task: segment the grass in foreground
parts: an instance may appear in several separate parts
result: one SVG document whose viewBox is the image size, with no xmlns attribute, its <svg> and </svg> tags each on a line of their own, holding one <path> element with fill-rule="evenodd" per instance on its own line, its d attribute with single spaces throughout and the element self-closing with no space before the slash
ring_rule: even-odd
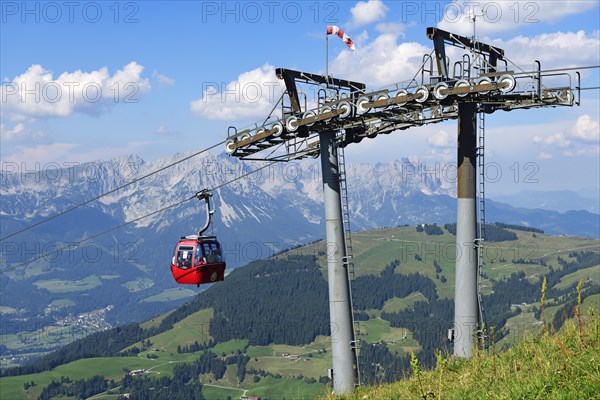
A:
<svg viewBox="0 0 600 400">
<path fill-rule="evenodd" d="M 559 333 L 526 338 L 509 350 L 500 354 L 495 354 L 494 349 L 477 352 L 470 361 L 453 359 L 447 360 L 440 356 L 435 371 L 419 371 L 417 359 L 413 359 L 413 377 L 392 384 L 359 388 L 350 396 L 328 396 L 327 400 L 374 399 L 517 399 L 600 399 L 600 318 L 591 312 L 589 316 L 584 318 L 578 323 L 577 319 L 567 321 Z"/>
</svg>

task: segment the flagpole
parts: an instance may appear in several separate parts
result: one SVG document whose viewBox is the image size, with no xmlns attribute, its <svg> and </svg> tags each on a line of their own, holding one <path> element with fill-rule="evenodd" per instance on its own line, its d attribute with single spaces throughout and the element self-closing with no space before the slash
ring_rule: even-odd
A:
<svg viewBox="0 0 600 400">
<path fill-rule="evenodd" d="M 328 38 L 329 36 L 326 32 L 326 79 L 328 80 L 329 76 L 328 78 Z"/>
</svg>

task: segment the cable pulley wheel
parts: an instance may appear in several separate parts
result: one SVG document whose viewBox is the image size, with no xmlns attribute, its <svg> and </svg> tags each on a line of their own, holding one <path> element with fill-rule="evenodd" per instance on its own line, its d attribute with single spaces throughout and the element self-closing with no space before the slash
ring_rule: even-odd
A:
<svg viewBox="0 0 600 400">
<path fill-rule="evenodd" d="M 515 88 L 516 84 L 515 78 L 511 75 L 505 74 L 507 75 L 502 75 L 498 80 L 498 86 L 499 90 L 503 93 L 507 93 L 512 91 Z"/>
<path fill-rule="evenodd" d="M 429 90 L 424 86 L 418 86 L 415 91 L 414 94 L 416 96 L 415 99 L 418 103 L 422 103 L 426 101 L 428 99 L 429 95 Z"/>
<path fill-rule="evenodd" d="M 298 118 L 295 116 L 291 116 L 293 117 L 289 117 L 286 121 L 286 127 L 287 131 L 291 132 L 295 132 L 298 128 Z"/>
<path fill-rule="evenodd" d="M 359 98 L 356 102 L 356 108 L 357 114 L 363 114 L 369 111 L 370 107 L 366 106 L 366 104 L 370 102 L 370 101 L 369 97 L 364 96 Z"/>
<path fill-rule="evenodd" d="M 342 118 L 340 119 L 346 118 L 351 115 L 352 109 L 351 103 L 346 101 L 339 103 L 338 107 L 338 111 L 342 111 L 338 114 L 338 118 Z"/>
<path fill-rule="evenodd" d="M 482 77 L 484 78 L 479 79 L 477 83 L 479 85 L 487 85 L 492 83 L 491 79 L 487 77 Z M 480 91 L 479 93 L 484 95 L 489 93 L 489 90 L 485 91 Z"/>
<path fill-rule="evenodd" d="M 469 88 L 471 86 L 469 81 L 464 79 L 461 79 L 457 81 L 454 86 L 454 89 L 465 88 L 465 87 Z M 466 97 L 469 93 L 469 91 L 468 91 L 464 93 L 457 93 L 457 96 L 462 97 Z"/>
<path fill-rule="evenodd" d="M 445 82 L 438 82 L 433 89 L 433 95 L 436 99 L 441 100 L 447 98 L 449 91 L 449 85 Z"/>
<path fill-rule="evenodd" d="M 408 91 L 404 89 L 400 89 L 395 95 L 395 97 L 406 96 L 408 95 Z M 408 101 L 404 101 L 404 102 L 397 103 L 400 107 L 404 106 L 407 102 Z"/>
<path fill-rule="evenodd" d="M 315 117 L 317 115 L 315 111 L 311 110 L 307 111 L 303 114 L 302 119 L 306 119 L 311 117 Z M 309 126 L 313 126 L 315 122 L 310 122 L 312 123 L 307 123 L 304 125 Z"/>
<path fill-rule="evenodd" d="M 284 129 L 282 123 L 278 121 L 272 124 L 270 129 L 275 131 L 273 134 L 274 137 L 278 137 L 282 134 Z"/>
<path fill-rule="evenodd" d="M 321 114 L 330 113 L 332 110 L 332 108 L 328 106 L 325 106 L 319 110 L 319 114 Z M 325 119 L 320 121 L 326 122 L 332 119 L 330 118 Z"/>
<path fill-rule="evenodd" d="M 390 98 L 388 94 L 383 93 L 383 94 L 378 95 L 376 98 L 377 101 L 385 100 L 389 100 L 389 98 Z M 384 106 L 383 105 L 382 109 L 385 109 L 389 107 L 389 104 Z"/>
<path fill-rule="evenodd" d="M 228 154 L 233 154 L 235 150 L 235 146 L 234 148 L 233 146 L 235 143 L 234 139 L 229 139 L 225 142 L 224 147 L 225 145 L 225 152 Z"/>
</svg>

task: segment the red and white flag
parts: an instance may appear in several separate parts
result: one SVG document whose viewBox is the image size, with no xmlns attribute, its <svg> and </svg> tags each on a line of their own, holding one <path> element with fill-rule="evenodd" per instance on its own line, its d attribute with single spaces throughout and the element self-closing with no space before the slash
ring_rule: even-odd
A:
<svg viewBox="0 0 600 400">
<path fill-rule="evenodd" d="M 337 26 L 327 26 L 327 35 L 336 35 L 344 41 L 348 47 L 354 51 L 356 51 L 356 49 L 353 42 L 349 37 L 342 29 Z"/>
</svg>

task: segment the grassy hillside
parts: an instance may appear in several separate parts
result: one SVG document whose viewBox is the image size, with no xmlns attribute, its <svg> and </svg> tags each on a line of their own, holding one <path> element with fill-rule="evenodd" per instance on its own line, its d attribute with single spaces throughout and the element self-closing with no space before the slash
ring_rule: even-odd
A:
<svg viewBox="0 0 600 400">
<path fill-rule="evenodd" d="M 424 232 L 417 232 L 414 226 L 354 232 L 352 236 L 356 276 L 379 274 L 388 263 L 396 259 L 402 262 L 397 272 L 405 274 L 420 273 L 434 280 L 437 287 L 438 295 L 443 298 L 452 298 L 454 294 L 454 268 L 456 245 L 456 237 L 443 228 L 444 235 L 428 235 Z M 497 280 L 523 270 L 530 281 L 537 282 L 549 269 L 539 264 L 515 264 L 512 260 L 543 260 L 548 265 L 558 266 L 557 257 L 567 258 L 570 252 L 587 250 L 600 251 L 600 241 L 595 239 L 566 236 L 554 236 L 518 230 L 510 230 L 517 235 L 518 240 L 499 242 L 486 242 L 484 248 L 484 261 L 483 272 L 487 278 L 482 279 L 483 294 L 488 294 L 490 290 L 490 279 Z M 307 254 L 316 255 L 326 277 L 326 268 L 325 241 L 320 241 L 283 254 L 278 257 L 285 257 L 289 254 Z M 437 279 L 433 261 L 438 262 L 447 281 L 445 284 Z M 587 271 L 587 277 L 595 278 L 596 282 L 600 281 L 600 268 L 596 266 Z M 577 282 L 580 278 L 573 276 L 571 281 L 567 280 L 565 284 Z"/>
<path fill-rule="evenodd" d="M 504 353 L 496 353 L 492 348 L 488 352 L 478 351 L 471 361 L 446 359 L 440 356 L 435 370 L 418 372 L 418 362 L 413 362 L 413 377 L 391 384 L 359 388 L 350 396 L 325 396 L 326 400 L 358 400 L 366 399 L 381 400 L 412 399 L 575 399 L 579 400 L 600 398 L 600 318 L 596 315 L 583 319 L 580 326 L 574 318 L 568 321 L 558 334 L 529 336 Z"/>
<path fill-rule="evenodd" d="M 326 275 L 324 245 L 322 241 L 275 256 L 275 262 L 261 261 L 232 272 L 225 282 L 214 285 L 184 306 L 140 324 L 141 331 L 153 333 L 130 341 L 124 350 L 129 357 L 91 358 L 72 362 L 42 373 L 0 378 L 0 396 L 12 399 L 37 398 L 43 387 L 63 375 L 77 381 L 99 373 L 118 382 L 126 371 L 145 368 L 149 377 L 172 377 L 175 366 L 196 361 L 202 352 L 180 353 L 177 348 L 216 341 L 211 350 L 221 361 L 240 353 L 250 358 L 245 366 L 246 374 L 244 380 L 239 380 L 237 364 L 228 365 L 225 374 L 218 379 L 211 373 L 201 374 L 201 380 L 208 398 L 214 399 L 247 395 L 267 395 L 271 398 L 315 398 L 329 390 L 323 378 L 331 364 L 329 338 L 318 329 L 322 322 L 327 326 L 327 301 L 324 295 Z M 405 276 L 418 273 L 426 278 L 438 298 L 433 299 L 427 291 L 411 290 L 399 297 L 392 296 L 377 304 L 361 310 L 368 320 L 360 322 L 360 338 L 365 348 L 365 358 L 382 356 L 407 360 L 413 351 L 424 361 L 424 352 L 431 351 L 431 342 L 439 343 L 437 328 L 445 331 L 452 322 L 440 319 L 434 334 L 416 320 L 409 324 L 395 323 L 386 316 L 401 313 L 414 314 L 428 304 L 435 308 L 442 303 L 447 310 L 454 295 L 454 266 L 455 236 L 444 229 L 442 235 L 428 235 L 413 226 L 353 233 L 353 239 L 357 281 L 365 294 L 365 282 L 373 282 L 366 292 L 380 292 L 386 280 L 385 269 L 397 259 L 399 266 L 386 273 Z M 487 244 L 484 255 L 483 294 L 491 295 L 493 286 L 505 279 L 521 280 L 510 275 L 522 272 L 523 279 L 539 290 L 541 277 L 576 259 L 575 251 L 591 250 L 597 252 L 600 247 L 599 240 L 544 235 L 512 229 L 519 239 Z M 540 333 L 538 296 L 505 308 L 514 310 L 505 324 L 504 337 L 495 345 L 499 351 L 512 345 L 528 333 Z M 555 316 L 565 312 L 564 304 L 573 299 L 565 294 L 581 279 L 589 284 L 600 282 L 600 269 L 597 264 L 584 267 L 574 267 L 549 287 L 549 291 L 561 289 L 556 296 L 548 295 L 546 306 L 546 321 L 551 322 Z M 315 256 L 319 265 L 308 267 L 295 263 L 292 258 L 297 254 Z M 591 306 L 600 309 L 600 294 L 590 294 L 588 289 L 582 308 Z M 409 371 L 408 364 L 397 361 L 398 371 Z M 15 335 L 11 338 L 16 348 L 23 338 Z M 24 383 L 32 381 L 37 385 L 24 390 Z M 312 324 L 310 335 L 298 335 Z M 437 337 L 428 343 L 424 333 Z M 314 308 L 321 310 L 317 325 Z M 399 372 L 388 378 L 398 379 L 405 372 Z M 42 340 L 45 336 L 41 334 L 28 340 Z M 278 339 L 266 340 L 270 334 L 272 339 L 279 329 Z"/>
</svg>

